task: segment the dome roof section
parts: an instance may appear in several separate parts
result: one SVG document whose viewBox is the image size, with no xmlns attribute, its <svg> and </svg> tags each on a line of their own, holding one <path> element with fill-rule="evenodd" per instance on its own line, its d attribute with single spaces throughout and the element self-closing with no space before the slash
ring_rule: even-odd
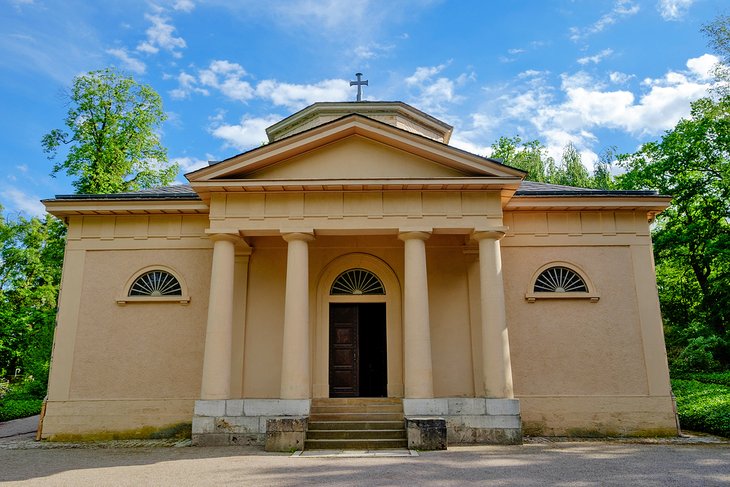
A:
<svg viewBox="0 0 730 487">
<path fill-rule="evenodd" d="M 403 102 L 363 101 L 365 102 L 321 102 L 315 103 L 273 125 L 266 129 L 269 142 L 273 142 L 351 114 L 358 114 L 437 141 L 447 145 L 452 133 L 453 127 Z"/>
</svg>

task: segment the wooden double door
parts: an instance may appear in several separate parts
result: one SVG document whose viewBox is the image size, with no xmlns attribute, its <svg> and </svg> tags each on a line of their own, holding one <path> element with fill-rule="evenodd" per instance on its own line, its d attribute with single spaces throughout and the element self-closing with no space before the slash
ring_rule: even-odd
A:
<svg viewBox="0 0 730 487">
<path fill-rule="evenodd" d="M 386 303 L 331 303 L 329 313 L 330 318 L 329 349 L 329 379 L 330 397 L 387 397 L 387 355 L 386 332 Z"/>
</svg>

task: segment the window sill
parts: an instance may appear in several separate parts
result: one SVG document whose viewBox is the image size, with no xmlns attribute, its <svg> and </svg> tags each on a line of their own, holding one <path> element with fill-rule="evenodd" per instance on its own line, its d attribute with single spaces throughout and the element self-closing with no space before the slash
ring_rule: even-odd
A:
<svg viewBox="0 0 730 487">
<path fill-rule="evenodd" d="M 143 303 L 176 303 L 184 305 L 190 304 L 190 296 L 158 296 L 154 297 L 148 296 L 124 296 L 117 298 L 116 303 L 120 305 Z"/>
<path fill-rule="evenodd" d="M 546 292 L 544 293 L 526 293 L 525 298 L 529 303 L 533 303 L 539 299 L 557 299 L 590 300 L 591 303 L 595 303 L 599 301 L 600 297 L 597 293 L 573 292 L 565 292 L 561 293 L 557 292 Z"/>
</svg>

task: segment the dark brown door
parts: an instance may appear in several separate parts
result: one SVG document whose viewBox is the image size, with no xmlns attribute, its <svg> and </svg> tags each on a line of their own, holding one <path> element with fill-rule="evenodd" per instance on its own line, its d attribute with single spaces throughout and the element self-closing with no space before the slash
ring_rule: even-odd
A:
<svg viewBox="0 0 730 487">
<path fill-rule="evenodd" d="M 329 368 L 330 397 L 387 397 L 386 303 L 330 303 L 330 325 Z"/>
<path fill-rule="evenodd" d="M 359 368 L 358 357 L 359 353 L 358 334 L 358 304 L 334 304 L 330 305 L 330 348 L 329 352 L 330 360 L 330 397 L 359 397 Z"/>
</svg>

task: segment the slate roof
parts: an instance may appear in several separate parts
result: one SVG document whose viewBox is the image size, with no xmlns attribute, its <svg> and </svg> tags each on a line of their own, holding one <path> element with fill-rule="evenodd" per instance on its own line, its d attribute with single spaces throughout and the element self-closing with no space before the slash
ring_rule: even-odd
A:
<svg viewBox="0 0 730 487">
<path fill-rule="evenodd" d="M 657 196 L 658 192 L 651 190 L 613 190 L 593 189 L 576 187 L 529 181 L 523 181 L 514 196 L 556 196 L 577 197 L 594 196 L 598 197 L 639 196 Z"/>
<path fill-rule="evenodd" d="M 133 192 L 110 194 L 86 194 L 56 195 L 55 200 L 201 200 L 188 183 L 169 186 L 153 188 Z M 658 196 L 658 192 L 650 190 L 627 191 L 594 189 L 582 188 L 529 181 L 523 181 L 514 196 L 536 196 L 595 197 Z"/>
</svg>

